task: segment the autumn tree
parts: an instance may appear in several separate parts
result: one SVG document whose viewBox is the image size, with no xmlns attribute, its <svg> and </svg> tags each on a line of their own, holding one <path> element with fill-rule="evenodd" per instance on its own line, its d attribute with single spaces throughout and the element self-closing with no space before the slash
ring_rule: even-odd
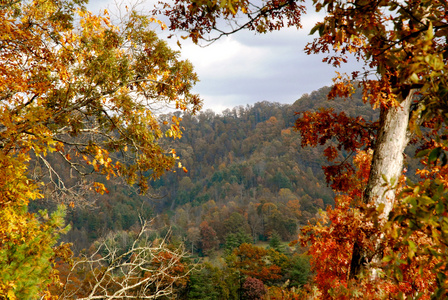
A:
<svg viewBox="0 0 448 300">
<path fill-rule="evenodd" d="M 266 293 L 266 289 L 262 281 L 255 278 L 249 277 L 244 281 L 242 288 L 243 288 L 243 295 L 244 299 L 251 300 L 256 300 L 263 299 L 263 297 Z"/>
<path fill-rule="evenodd" d="M 440 37 L 445 37 L 447 32 L 446 5 L 441 1 L 429 2 L 411 1 L 404 3 L 396 1 L 373 1 L 361 4 L 355 3 L 341 3 L 334 1 L 322 3 L 315 1 L 316 9 L 326 9 L 327 15 L 325 19 L 314 27 L 313 31 L 319 31 L 320 37 L 306 48 L 309 53 L 325 52 L 332 47 L 337 52 L 325 59 L 336 66 L 345 61 L 348 53 L 352 53 L 357 59 L 365 62 L 367 67 L 377 75 L 378 80 L 373 80 L 366 74 L 354 72 L 352 80 L 359 80 L 363 91 L 364 101 L 380 108 L 380 116 L 376 131 L 376 137 L 372 144 L 364 143 L 363 147 L 372 148 L 373 154 L 369 178 L 362 196 L 364 203 L 372 205 L 378 209 L 380 225 L 384 223 L 393 209 L 397 184 L 403 168 L 404 150 L 414 133 L 421 137 L 419 127 L 423 121 L 432 121 L 437 129 L 444 124 L 444 93 L 441 88 L 446 82 L 445 70 L 446 66 L 445 56 L 446 40 Z M 366 265 L 378 263 L 381 258 L 378 242 L 373 252 L 356 243 L 352 259 L 350 276 L 355 277 Z M 351 92 L 350 84 L 338 80 L 329 96 L 349 96 Z M 347 143 L 341 143 L 348 151 L 351 146 Z M 350 123 L 362 125 L 358 120 Z M 299 120 L 297 125 L 298 129 L 303 121 Z M 365 130 L 359 130 L 358 134 L 362 135 Z M 332 155 L 330 150 L 327 153 L 330 159 Z M 338 132 L 333 132 L 339 137 Z"/>
<path fill-rule="evenodd" d="M 236 269 L 243 275 L 255 278 L 265 283 L 272 283 L 282 278 L 283 273 L 282 273 L 288 264 L 288 258 L 283 254 L 278 252 L 273 249 L 267 249 L 249 244 L 243 242 L 239 247 L 234 249 L 231 255 L 226 258 L 229 267 Z"/>
<path fill-rule="evenodd" d="M 70 168 L 73 175 L 82 178 L 91 173 L 101 174 L 107 177 L 122 176 L 131 184 L 137 183 L 143 192 L 147 189 L 147 177 L 156 178 L 174 166 L 177 155 L 164 141 L 165 137 L 179 138 L 181 134 L 180 118 L 175 117 L 162 123 L 157 118 L 157 109 L 167 105 L 185 111 L 196 112 L 201 106 L 200 99 L 189 91 L 197 79 L 190 62 L 178 60 L 178 53 L 169 49 L 150 28 L 154 20 L 131 11 L 116 25 L 112 24 L 106 11 L 98 17 L 85 10 L 83 1 L 43 1 L 3 1 L 0 5 L 0 26 L 2 30 L 0 37 L 0 186 L 0 259 L 2 268 L 0 274 L 0 293 L 12 299 L 37 297 L 51 278 L 52 257 L 58 253 L 55 245 L 58 234 L 63 228 L 61 221 L 62 207 L 52 217 L 43 212 L 41 217 L 27 212 L 28 201 L 42 197 L 41 175 L 31 176 L 30 158 L 40 161 L 53 191 L 71 205 L 76 196 L 48 160 L 47 154 L 59 155 Z M 103 183 L 92 183 L 87 187 L 101 193 L 106 192 Z"/>
<path fill-rule="evenodd" d="M 213 253 L 213 251 L 217 249 L 219 242 L 218 244 L 218 239 L 215 230 L 209 225 L 207 221 L 203 221 L 200 225 L 199 227 L 200 231 L 200 240 L 201 248 L 202 252 L 208 255 L 209 254 Z"/>
<path fill-rule="evenodd" d="M 163 13 L 169 18 L 170 22 L 168 26 L 170 30 L 179 30 L 186 31 L 191 39 L 196 43 L 200 41 L 204 41 L 208 43 L 215 41 L 223 36 L 229 35 L 244 29 L 247 29 L 262 33 L 281 29 L 285 26 L 294 26 L 301 29 L 301 16 L 305 11 L 305 7 L 300 3 L 303 1 L 264 1 L 260 4 L 247 1 L 228 1 L 220 3 L 209 1 L 200 2 L 184 0 L 177 0 L 172 3 L 164 2 L 159 2 L 160 5 L 152 12 L 157 13 Z M 223 26 L 223 24 L 229 25 L 230 22 L 230 26 Z"/>
</svg>

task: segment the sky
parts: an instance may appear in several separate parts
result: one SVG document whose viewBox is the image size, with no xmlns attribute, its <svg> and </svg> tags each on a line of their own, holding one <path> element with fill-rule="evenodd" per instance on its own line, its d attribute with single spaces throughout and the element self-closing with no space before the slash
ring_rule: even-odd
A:
<svg viewBox="0 0 448 300">
<path fill-rule="evenodd" d="M 181 58 L 190 60 L 201 81 L 194 87 L 193 92 L 198 93 L 204 102 L 203 110 L 210 109 L 218 113 L 226 109 L 241 105 L 246 106 L 262 101 L 277 102 L 291 104 L 305 94 L 331 84 L 336 71 L 349 73 L 360 66 L 352 62 L 342 68 L 337 69 L 322 62 L 323 55 L 306 55 L 303 48 L 317 36 L 309 36 L 310 29 L 323 17 L 308 9 L 308 13 L 302 17 L 303 28 L 299 30 L 295 28 L 283 28 L 282 30 L 265 34 L 258 34 L 248 31 L 241 31 L 233 35 L 225 37 L 206 47 L 201 47 L 181 38 L 182 33 L 178 33 L 176 37 L 167 40 L 172 49 L 181 51 Z M 113 0 L 92 0 L 87 8 L 96 14 L 101 9 L 113 10 L 116 6 Z M 171 32 L 157 30 L 159 37 L 166 37 Z M 153 4 L 149 0 L 143 6 L 151 8 Z M 177 44 L 177 39 L 181 41 L 182 49 Z"/>
</svg>

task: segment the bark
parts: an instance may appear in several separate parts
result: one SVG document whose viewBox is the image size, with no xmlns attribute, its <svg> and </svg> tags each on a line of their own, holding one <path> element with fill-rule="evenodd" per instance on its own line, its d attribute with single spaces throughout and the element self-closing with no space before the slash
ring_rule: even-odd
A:
<svg viewBox="0 0 448 300">
<path fill-rule="evenodd" d="M 409 141 L 408 124 L 409 126 L 410 108 L 414 92 L 412 89 L 400 105 L 401 106 L 382 109 L 380 116 L 380 126 L 373 155 L 370 174 L 366 189 L 364 193 L 364 203 L 371 204 L 378 208 L 383 203 L 384 209 L 380 216 L 380 226 L 386 221 L 394 206 L 396 188 L 395 186 L 402 172 L 404 155 L 403 152 Z M 371 237 L 376 246 L 374 250 L 364 249 L 357 243 L 355 243 L 350 268 L 350 278 L 354 278 L 364 271 L 371 263 L 380 262 L 381 258 L 381 251 L 380 246 L 381 236 Z M 370 269 L 371 275 L 376 272 Z"/>
</svg>

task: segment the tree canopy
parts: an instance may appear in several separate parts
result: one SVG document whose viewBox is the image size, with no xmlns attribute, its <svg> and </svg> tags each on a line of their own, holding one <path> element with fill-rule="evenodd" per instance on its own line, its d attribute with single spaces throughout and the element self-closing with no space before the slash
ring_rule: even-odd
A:
<svg viewBox="0 0 448 300">
<path fill-rule="evenodd" d="M 64 1 L 41 0 L 35 1 L 3 1 L 0 5 L 0 149 L 0 254 L 1 267 L 0 294 L 21 299 L 39 296 L 51 279 L 53 258 L 56 254 L 63 255 L 63 251 L 54 246 L 63 226 L 63 207 L 50 217 L 45 211 L 39 215 L 27 213 L 28 201 L 43 197 L 43 173 L 49 178 L 50 185 L 44 188 L 58 195 L 59 200 L 71 205 L 77 197 L 76 188 L 66 185 L 61 176 L 45 157 L 49 153 L 60 155 L 71 168 L 72 175 L 81 178 L 95 172 L 107 176 L 122 176 L 131 184 L 137 183 L 144 192 L 147 187 L 146 178 L 156 178 L 176 164 L 176 152 L 163 140 L 181 137 L 180 118 L 160 121 L 157 116 L 159 108 L 169 106 L 194 113 L 201 108 L 201 100 L 190 91 L 198 79 L 189 62 L 180 60 L 177 52 L 171 50 L 149 27 L 156 20 L 130 11 L 116 24 L 112 23 L 106 10 L 103 15 L 93 15 L 84 8 L 85 1 Z M 106 192 L 103 184 L 94 182 L 86 187 L 101 193 Z M 30 159 L 37 161 L 42 168 L 31 168 Z"/>
</svg>

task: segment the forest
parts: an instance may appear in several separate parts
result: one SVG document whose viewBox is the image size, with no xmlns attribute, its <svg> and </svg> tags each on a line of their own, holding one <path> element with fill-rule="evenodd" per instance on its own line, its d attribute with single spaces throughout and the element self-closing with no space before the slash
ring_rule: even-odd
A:
<svg viewBox="0 0 448 300">
<path fill-rule="evenodd" d="M 240 294 L 238 276 L 241 271 L 229 261 L 242 244 L 249 244 L 244 251 L 262 251 L 261 258 L 279 254 L 282 260 L 281 270 L 269 266 L 265 271 L 273 274 L 258 275 L 254 273 L 251 278 L 260 279 L 274 294 L 279 292 L 274 287 L 287 284 L 288 288 L 301 289 L 311 278 L 309 259 L 301 247 L 287 245 L 297 239 L 299 229 L 313 220 L 328 205 L 334 205 L 334 194 L 326 183 L 321 167 L 325 162 L 322 152 L 300 147 L 300 136 L 293 129 L 295 112 L 325 107 L 341 111 L 345 99 L 328 102 L 325 98 L 331 88 L 325 87 L 300 98 L 292 105 L 264 102 L 257 103 L 253 106 L 239 107 L 216 114 L 212 111 L 201 112 L 195 115 L 175 113 L 187 129 L 173 145 L 183 165 L 189 172 L 169 172 L 152 182 L 147 195 L 141 195 L 117 178 L 101 181 L 109 193 L 98 195 L 85 204 L 69 208 L 65 219 L 71 230 L 61 237 L 62 241 L 73 244 L 71 248 L 77 254 L 98 244 L 106 239 L 117 241 L 120 248 L 128 249 L 141 223 L 140 217 L 151 221 L 150 240 L 164 238 L 173 245 L 182 245 L 196 264 L 189 265 L 197 269 L 177 292 L 188 299 L 206 299 L 210 293 L 215 295 L 228 294 L 227 298 L 237 299 Z M 374 119 L 378 114 L 362 102 L 360 92 L 353 96 L 353 106 L 344 109 L 348 115 L 362 115 L 367 119 Z M 213 289 L 219 279 L 205 287 L 194 285 L 198 275 L 202 285 L 204 273 L 209 275 L 219 271 L 232 279 L 220 284 L 219 289 Z M 56 156 L 49 155 L 48 159 L 60 174 L 70 174 L 69 165 Z M 30 210 L 51 209 L 49 198 L 30 202 Z M 247 262 L 258 267 L 261 261 Z M 66 182 L 70 182 L 69 178 L 62 178 Z M 116 240 L 124 238 L 125 243 Z"/>
<path fill-rule="evenodd" d="M 303 95 L 290 105 L 263 101 L 217 112 L 202 109 L 203 101 L 192 89 L 199 79 L 192 64 L 156 35 L 153 27 L 184 32 L 183 38 L 204 45 L 246 29 L 261 34 L 287 27 L 300 27 L 306 8 L 302 1 L 265 0 L 260 3 L 233 0 L 211 1 L 179 0 L 158 3 L 150 13 L 128 9 L 115 21 L 106 10 L 96 16 L 86 9 L 86 0 L 66 0 L 0 1 L 0 299 L 445 299 L 448 295 L 447 263 L 448 229 L 447 61 L 448 9 L 445 1 L 350 1 L 314 0 L 311 8 L 326 15 L 310 32 L 319 34 L 305 49 L 306 54 L 325 53 L 323 62 L 337 67 L 346 62 L 348 52 L 365 65 L 363 71 L 336 75 L 334 84 Z"/>
</svg>

